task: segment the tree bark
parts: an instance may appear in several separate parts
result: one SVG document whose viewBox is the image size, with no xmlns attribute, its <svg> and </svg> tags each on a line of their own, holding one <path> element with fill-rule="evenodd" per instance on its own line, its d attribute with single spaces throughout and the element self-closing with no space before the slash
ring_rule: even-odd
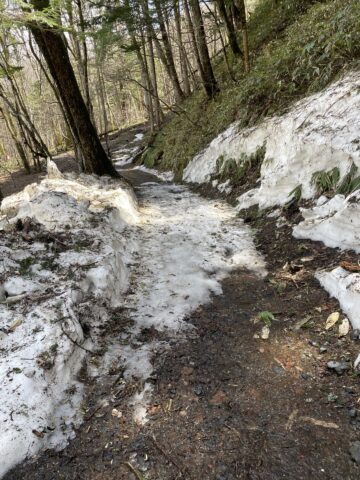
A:
<svg viewBox="0 0 360 480">
<path fill-rule="evenodd" d="M 181 18 L 179 0 L 174 0 L 173 4 L 174 8 L 175 23 L 179 53 L 181 70 L 184 92 L 185 96 L 189 96 L 191 92 L 189 77 L 188 67 L 185 48 L 184 47 L 182 37 Z"/>
<path fill-rule="evenodd" d="M 201 75 L 202 73 L 202 79 L 206 94 L 211 99 L 215 97 L 219 90 L 213 71 L 212 67 L 209 53 L 206 41 L 206 37 L 202 14 L 201 12 L 200 5 L 198 0 L 190 0 L 190 4 L 193 16 L 193 20 L 196 34 L 199 51 L 200 58 L 202 66 Z"/>
<path fill-rule="evenodd" d="M 44 58 L 48 66 L 51 75 L 61 98 L 74 134 L 78 141 L 82 153 L 84 164 L 84 171 L 91 174 L 119 176 L 112 163 L 106 154 L 97 135 L 95 128 L 91 120 L 90 115 L 80 91 L 69 57 L 67 49 L 63 38 L 59 32 L 52 27 L 43 25 L 38 22 L 29 22 L 28 27 L 33 35 Z M 49 0 L 33 0 L 32 4 L 36 10 L 41 10 L 45 8 L 49 5 Z"/>
<path fill-rule="evenodd" d="M 226 7 L 225 0 L 216 0 L 219 9 L 220 15 L 224 22 L 226 29 L 229 41 L 230 47 L 232 51 L 235 56 L 241 56 L 241 51 L 238 42 L 235 29 L 234 24 L 228 14 Z"/>
</svg>

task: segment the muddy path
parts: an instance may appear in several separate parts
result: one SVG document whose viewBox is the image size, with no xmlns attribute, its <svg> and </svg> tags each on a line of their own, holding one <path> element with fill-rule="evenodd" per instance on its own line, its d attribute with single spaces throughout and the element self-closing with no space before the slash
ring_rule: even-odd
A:
<svg viewBox="0 0 360 480">
<path fill-rule="evenodd" d="M 86 411 L 84 422 L 67 448 L 59 452 L 49 451 L 17 467 L 5 476 L 5 480 L 96 479 L 163 480 L 188 479 L 230 480 L 237 479 L 307 479 L 355 480 L 360 477 L 360 469 L 350 454 L 350 448 L 360 437 L 360 392 L 358 376 L 350 369 L 340 376 L 326 367 L 328 360 L 351 361 L 360 346 L 349 337 L 339 339 L 335 333 L 323 329 L 327 316 L 340 308 L 319 286 L 313 275 L 314 271 L 330 259 L 335 263 L 345 256 L 320 245 L 291 238 L 291 229 L 285 225 L 279 232 L 273 219 L 264 218 L 253 222 L 257 230 L 257 246 L 266 258 L 269 275 L 265 280 L 248 271 L 239 269 L 222 281 L 222 295 L 214 295 L 208 303 L 186 317 L 186 323 L 194 327 L 175 338 L 151 324 L 138 331 L 137 340 L 143 345 L 156 342 L 158 346 L 153 355 L 154 369 L 149 380 L 153 391 L 146 407 L 147 422 L 143 424 L 134 420 L 132 398 L 145 387 L 140 381 L 124 379 L 121 368 L 114 369 L 95 381 L 84 373 L 82 379 L 87 385 Z M 263 325 L 254 320 L 259 312 L 271 311 L 276 319 L 271 322 L 269 339 L 258 338 Z M 123 312 L 108 330 L 115 339 L 132 321 L 127 312 Z M 142 184 L 155 181 L 149 174 L 128 169 L 127 178 L 137 184 L 140 201 Z M 170 343 L 171 348 L 162 348 L 163 342 Z"/>
</svg>

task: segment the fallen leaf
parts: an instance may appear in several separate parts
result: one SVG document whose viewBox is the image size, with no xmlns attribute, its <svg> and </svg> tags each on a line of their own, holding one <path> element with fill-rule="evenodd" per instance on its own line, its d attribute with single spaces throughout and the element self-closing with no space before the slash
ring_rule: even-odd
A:
<svg viewBox="0 0 360 480">
<path fill-rule="evenodd" d="M 115 408 L 113 408 L 112 411 L 112 416 L 117 418 L 121 418 L 122 416 L 122 412 L 120 411 Z"/>
<path fill-rule="evenodd" d="M 229 400 L 227 396 L 223 391 L 220 390 L 216 392 L 211 399 L 210 402 L 213 405 L 220 405 L 225 403 L 229 401 Z"/>
<path fill-rule="evenodd" d="M 346 318 L 344 318 L 339 326 L 338 335 L 339 337 L 343 337 L 347 335 L 349 332 L 350 328 L 350 324 L 348 319 Z"/>
<path fill-rule="evenodd" d="M 261 339 L 266 340 L 269 338 L 270 332 L 270 328 L 268 326 L 264 326 L 261 331 L 260 336 Z"/>
<path fill-rule="evenodd" d="M 325 328 L 327 330 L 331 329 L 338 321 L 340 317 L 340 316 L 339 312 L 333 312 L 333 313 L 329 315 L 326 321 Z"/>
<path fill-rule="evenodd" d="M 340 266 L 344 269 L 351 272 L 360 272 L 360 265 L 358 264 L 351 264 L 351 263 L 346 261 L 342 261 L 341 263 L 340 261 Z"/>
<path fill-rule="evenodd" d="M 9 330 L 13 332 L 16 328 L 22 324 L 22 319 L 20 318 L 15 319 L 11 324 L 10 323 Z"/>
</svg>

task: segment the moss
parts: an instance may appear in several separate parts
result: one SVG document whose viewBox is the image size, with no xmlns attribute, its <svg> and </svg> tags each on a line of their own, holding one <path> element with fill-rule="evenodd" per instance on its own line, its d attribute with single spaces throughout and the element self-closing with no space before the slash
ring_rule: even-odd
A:
<svg viewBox="0 0 360 480">
<path fill-rule="evenodd" d="M 303 0 L 262 0 L 252 15 L 249 22 L 249 34 L 252 70 L 247 76 L 243 71 L 242 64 L 231 59 L 236 82 L 230 79 L 223 61 L 219 60 L 215 66 L 216 75 L 220 83 L 221 91 L 214 100 L 208 102 L 202 90 L 195 91 L 182 105 L 178 115 L 173 115 L 155 138 L 149 151 L 144 158 L 148 165 L 157 163 L 160 168 L 175 170 L 176 178 L 181 179 L 182 172 L 189 160 L 235 120 L 239 120 L 242 127 L 254 125 L 266 116 L 283 113 L 295 101 L 306 95 L 321 90 L 346 69 L 356 66 L 360 55 L 360 2 L 356 0 L 329 0 L 325 1 Z"/>
</svg>

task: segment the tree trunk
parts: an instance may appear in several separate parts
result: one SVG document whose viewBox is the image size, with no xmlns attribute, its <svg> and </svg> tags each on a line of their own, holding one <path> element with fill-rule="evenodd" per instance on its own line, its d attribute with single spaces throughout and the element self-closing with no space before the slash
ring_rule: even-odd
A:
<svg viewBox="0 0 360 480">
<path fill-rule="evenodd" d="M 224 22 L 226 29 L 229 41 L 230 47 L 232 51 L 235 56 L 241 56 L 241 51 L 238 42 L 235 29 L 234 24 L 228 14 L 224 0 L 216 0 L 219 9 L 220 15 Z"/>
<path fill-rule="evenodd" d="M 181 71 L 184 88 L 184 92 L 186 96 L 190 95 L 191 91 L 189 79 L 189 75 L 186 54 L 183 43 L 182 37 L 181 20 L 180 11 L 179 0 L 174 0 L 173 5 L 174 6 L 175 24 L 177 37 L 179 52 Z"/>
<path fill-rule="evenodd" d="M 7 109 L 6 106 L 2 107 L 0 105 L 0 112 L 3 116 L 5 123 L 14 143 L 20 159 L 23 166 L 27 174 L 31 174 L 31 169 L 29 161 L 24 147 L 20 139 L 17 131 L 10 114 Z"/>
<path fill-rule="evenodd" d="M 234 0 L 234 10 L 236 14 L 235 16 L 236 20 L 240 27 L 242 32 L 243 52 L 244 69 L 247 74 L 250 70 L 250 62 L 249 47 L 247 26 L 246 13 L 245 0 Z"/>
<path fill-rule="evenodd" d="M 211 100 L 217 94 L 219 90 L 213 71 L 206 41 L 206 37 L 202 14 L 198 0 L 190 0 L 191 9 L 192 11 L 194 24 L 202 67 L 202 79 L 206 94 Z"/>
<path fill-rule="evenodd" d="M 29 22 L 28 26 L 35 39 L 42 54 L 48 66 L 51 75 L 58 90 L 68 117 L 72 129 L 79 143 L 84 162 L 84 168 L 85 172 L 94 174 L 103 175 L 107 174 L 115 177 L 119 176 L 112 163 L 106 154 L 97 135 L 95 128 L 92 122 L 79 88 L 68 54 L 64 40 L 60 33 L 52 27 L 42 25 L 37 22 Z M 42 10 L 49 4 L 48 0 L 43 1 L 39 0 L 33 0 L 32 3 L 35 9 Z"/>
</svg>

